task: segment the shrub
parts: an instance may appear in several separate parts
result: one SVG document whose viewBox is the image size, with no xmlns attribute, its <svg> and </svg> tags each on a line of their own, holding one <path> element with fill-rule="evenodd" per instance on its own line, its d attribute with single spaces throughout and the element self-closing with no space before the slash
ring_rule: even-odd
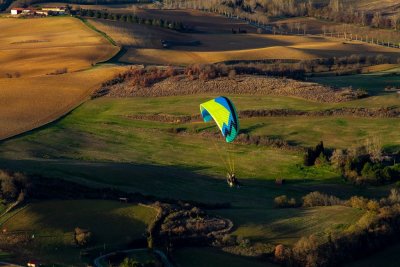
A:
<svg viewBox="0 0 400 267">
<path fill-rule="evenodd" d="M 237 237 L 233 235 L 229 235 L 227 234 L 223 236 L 221 240 L 222 244 L 226 246 L 233 246 L 237 244 Z"/>
<path fill-rule="evenodd" d="M 59 68 L 61 69 L 57 69 L 53 72 L 48 74 L 49 75 L 59 75 L 64 74 L 68 72 L 68 69 L 66 68 Z"/>
<path fill-rule="evenodd" d="M 369 200 L 366 198 L 358 196 L 353 196 L 347 201 L 347 205 L 351 207 L 365 210 L 368 209 L 368 204 Z"/>
<path fill-rule="evenodd" d="M 400 202 L 400 193 L 398 189 L 391 189 L 390 193 L 387 199 L 388 199 L 388 202 L 393 205 L 394 204 L 399 204 Z"/>
<path fill-rule="evenodd" d="M 315 148 L 316 149 L 309 148 L 304 156 L 304 165 L 307 166 L 314 166 L 318 157 L 319 159 L 318 163 L 322 163 L 327 162 L 327 158 L 325 152 L 326 154 L 322 140 Z"/>
<path fill-rule="evenodd" d="M 285 259 L 285 247 L 281 244 L 280 244 L 276 246 L 274 252 L 274 256 L 275 260 L 279 262 L 283 262 Z"/>
<path fill-rule="evenodd" d="M 344 168 L 346 164 L 347 155 L 346 155 L 344 151 L 340 149 L 336 149 L 332 154 L 331 158 L 330 159 L 331 164 L 337 169 L 339 169 L 343 174 L 344 172 Z"/>
<path fill-rule="evenodd" d="M 343 201 L 338 198 L 334 196 L 330 196 L 326 194 L 323 194 L 317 191 L 308 194 L 302 198 L 304 207 L 326 206 L 339 205 L 343 203 Z"/>
<path fill-rule="evenodd" d="M 88 230 L 77 227 L 74 231 L 74 237 L 75 243 L 79 246 L 84 246 L 88 245 L 92 238 L 92 233 Z"/>
<path fill-rule="evenodd" d="M 294 198 L 290 198 L 290 200 L 286 195 L 283 195 L 279 196 L 274 199 L 274 203 L 276 208 L 289 208 L 296 207 L 297 205 L 297 203 L 295 199 Z"/>
<path fill-rule="evenodd" d="M 314 150 L 310 148 L 308 148 L 304 156 L 303 163 L 306 166 L 310 166 L 314 165 L 316 157 L 315 154 Z"/>
<path fill-rule="evenodd" d="M 20 173 L 16 172 L 17 173 L 8 172 L 0 170 L 0 183 L 1 187 L 0 192 L 0 197 L 6 201 L 9 202 L 18 200 L 19 196 L 25 191 L 26 191 L 29 186 L 28 180 L 26 176 Z M 20 197 L 23 198 L 23 196 Z"/>
<path fill-rule="evenodd" d="M 314 164 L 318 166 L 325 165 L 329 163 L 329 162 L 326 156 L 322 153 L 316 158 L 316 159 Z"/>
</svg>

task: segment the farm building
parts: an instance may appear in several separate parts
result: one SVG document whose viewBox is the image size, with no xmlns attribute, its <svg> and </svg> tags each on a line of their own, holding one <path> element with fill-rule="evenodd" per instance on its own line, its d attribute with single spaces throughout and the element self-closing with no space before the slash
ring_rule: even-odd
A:
<svg viewBox="0 0 400 267">
<path fill-rule="evenodd" d="M 48 14 L 52 13 L 54 14 L 61 15 L 65 14 L 66 8 L 64 7 L 44 7 L 40 10 L 43 12 L 47 12 Z"/>
<path fill-rule="evenodd" d="M 11 9 L 11 15 L 39 15 L 43 16 L 54 15 L 64 15 L 66 10 L 66 8 L 64 7 L 44 7 L 39 10 L 27 8 L 15 8 Z"/>
<path fill-rule="evenodd" d="M 12 9 L 11 10 L 11 15 L 26 14 L 34 14 L 35 12 L 35 10 L 34 9 L 26 8 L 14 8 Z"/>
<path fill-rule="evenodd" d="M 11 10 L 11 15 L 17 15 L 21 13 L 23 13 L 21 12 L 25 9 L 21 8 L 14 8 L 12 9 Z"/>
</svg>

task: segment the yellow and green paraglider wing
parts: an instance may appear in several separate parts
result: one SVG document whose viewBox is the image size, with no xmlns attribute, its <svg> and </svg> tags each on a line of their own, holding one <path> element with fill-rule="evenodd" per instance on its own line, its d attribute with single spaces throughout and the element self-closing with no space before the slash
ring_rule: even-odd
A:
<svg viewBox="0 0 400 267">
<path fill-rule="evenodd" d="M 237 113 L 235 108 L 232 102 L 226 97 L 221 96 L 206 102 L 200 105 L 200 111 L 203 118 L 205 122 L 209 122 L 212 118 L 218 126 L 226 140 L 226 142 L 231 142 L 235 139 L 238 134 L 239 130 L 239 122 Z"/>
</svg>

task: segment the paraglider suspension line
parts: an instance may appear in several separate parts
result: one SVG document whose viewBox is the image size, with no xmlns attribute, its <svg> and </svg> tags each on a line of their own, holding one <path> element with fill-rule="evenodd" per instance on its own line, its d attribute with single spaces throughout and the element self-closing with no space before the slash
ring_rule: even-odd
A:
<svg viewBox="0 0 400 267">
<path fill-rule="evenodd" d="M 212 141 L 214 145 L 215 149 L 223 163 L 224 163 L 225 167 L 228 172 L 231 172 L 230 163 L 227 162 L 222 155 L 220 150 L 217 145 L 213 137 L 212 140 Z"/>
</svg>

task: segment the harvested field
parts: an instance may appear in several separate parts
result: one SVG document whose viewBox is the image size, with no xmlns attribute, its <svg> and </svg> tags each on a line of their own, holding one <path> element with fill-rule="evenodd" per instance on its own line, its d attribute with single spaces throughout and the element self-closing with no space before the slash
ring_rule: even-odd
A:
<svg viewBox="0 0 400 267">
<path fill-rule="evenodd" d="M 190 80 L 184 77 L 172 77 L 155 84 L 148 88 L 140 86 L 130 86 L 129 81 L 119 84 L 113 85 L 105 90 L 109 90 L 107 95 L 112 97 L 151 96 L 161 96 L 186 95 L 208 93 L 241 94 L 267 95 L 282 96 L 289 96 L 303 98 L 309 100 L 321 102 L 342 102 L 357 99 L 361 95 L 357 91 L 345 89 L 337 89 L 320 85 L 315 83 L 295 81 L 290 79 L 243 75 L 233 79 L 227 78 L 219 78 L 207 81 L 201 80 Z"/>
<path fill-rule="evenodd" d="M 398 49 L 381 47 L 374 45 L 365 44 L 354 42 L 349 43 L 334 39 L 317 37 L 283 36 L 263 35 L 259 35 L 263 40 L 265 47 L 259 48 L 242 49 L 246 42 L 245 40 L 240 44 L 241 48 L 237 50 L 217 51 L 201 51 L 200 46 L 198 51 L 194 51 L 197 47 L 184 48 L 178 49 L 160 49 L 148 48 L 130 49 L 121 57 L 121 61 L 126 62 L 150 64 L 161 64 L 184 65 L 199 63 L 212 63 L 236 60 L 254 60 L 277 59 L 291 59 L 298 60 L 324 58 L 335 56 L 349 56 L 353 54 L 370 55 L 382 54 L 391 57 L 398 57 Z M 220 35 L 218 36 L 213 36 L 214 42 L 229 49 L 234 49 L 235 41 L 228 42 L 232 38 Z M 208 46 L 204 39 L 196 38 L 202 42 L 203 48 Z M 286 43 L 285 45 L 276 45 L 277 40 Z M 249 37 L 248 44 L 250 46 L 255 45 Z M 242 38 L 247 39 L 244 35 Z M 302 41 L 307 38 L 306 42 Z M 297 37 L 299 42 L 296 42 Z"/>
<path fill-rule="evenodd" d="M 128 50 L 120 57 L 120 61 L 125 62 L 143 64 L 150 64 L 183 65 L 198 63 L 212 63 L 235 60 L 293 59 L 297 60 L 330 57 L 349 56 L 353 54 L 363 54 L 374 55 L 381 54 L 391 57 L 398 57 L 398 49 L 366 44 L 359 42 L 344 42 L 340 39 L 311 36 L 301 36 L 262 34 L 257 34 L 254 27 L 247 25 L 250 29 L 244 34 L 232 34 L 232 29 L 239 29 L 234 25 L 238 22 L 232 19 L 197 11 L 159 10 L 153 10 L 137 9 L 136 14 L 146 17 L 146 14 L 151 14 L 150 18 L 161 18 L 173 21 L 183 21 L 187 27 L 196 29 L 189 33 L 182 33 L 154 26 L 139 25 L 106 20 L 90 19 L 91 23 L 100 30 L 110 35 L 119 45 L 123 45 Z M 191 46 L 179 46 L 168 49 L 162 49 L 161 40 L 170 40 L 187 41 L 185 42 L 198 41 L 201 45 Z M 314 19 L 302 18 L 300 19 L 288 19 L 287 22 L 297 20 L 310 24 L 310 33 L 318 33 L 321 22 Z M 323 22 L 327 25 L 331 24 Z"/>
<path fill-rule="evenodd" d="M 85 71 L 84 70 L 91 68 L 92 64 L 109 59 L 120 49 L 112 45 L 103 37 L 83 24 L 80 20 L 68 17 L 50 17 L 46 18 L 24 19 L 2 18 L 0 25 L 0 40 L 2 44 L 0 52 L 0 139 L 6 138 L 40 126 L 58 118 L 84 101 L 101 83 L 117 74 L 123 68 L 115 67 L 103 67 Z"/>
<path fill-rule="evenodd" d="M 44 76 L 34 77 L 28 78 L 22 77 L 18 79 L 13 79 L 11 84 L 9 79 L 0 79 L 0 126 L 0 140 L 29 130 L 30 130 L 52 121 L 58 118 L 87 99 L 92 92 L 99 87 L 102 82 L 112 77 L 122 70 L 122 68 L 116 67 L 104 67 L 96 69 L 60 75 Z"/>
<path fill-rule="evenodd" d="M 314 43 L 316 39 L 302 36 L 277 36 L 262 34 L 233 34 L 229 33 L 213 34 L 183 33 L 163 28 L 139 24 L 134 24 L 108 20 L 96 19 L 89 19 L 90 23 L 100 30 L 107 33 L 120 45 L 129 46 L 133 46 L 137 48 L 162 48 L 160 40 L 167 40 L 190 41 L 196 40 L 200 42 L 200 45 L 195 47 L 179 47 L 175 50 L 190 51 L 201 51 L 205 52 L 220 51 L 231 51 L 251 49 L 262 48 L 273 46 L 280 46 L 293 45 L 297 43 Z"/>
<path fill-rule="evenodd" d="M 212 34 L 231 33 L 232 29 L 238 30 L 239 28 L 250 33 L 256 33 L 257 28 L 245 22 L 231 19 L 216 14 L 203 12 L 196 10 L 173 10 L 169 9 L 167 10 L 142 8 L 136 5 L 80 5 L 78 6 L 85 9 L 100 10 L 107 10 L 112 13 L 129 14 L 135 14 L 140 17 L 145 18 L 154 18 L 172 21 L 182 22 L 186 26 L 192 29 L 194 32 Z M 72 5 L 76 7 L 79 5 Z"/>
<path fill-rule="evenodd" d="M 125 46 L 131 46 L 137 48 L 143 48 L 147 47 L 156 48 L 162 48 L 161 40 L 173 40 L 180 41 L 191 40 L 190 36 L 186 34 L 171 30 L 153 26 L 134 24 L 122 22 L 98 19 L 90 19 L 89 21 L 93 26 L 102 31 L 107 33 L 110 37 L 120 45 Z"/>
<path fill-rule="evenodd" d="M 138 15 L 148 18 L 161 18 L 166 20 L 183 22 L 183 23 L 197 32 L 206 33 L 231 33 L 232 29 L 238 30 L 239 28 L 248 32 L 249 33 L 256 33 L 256 27 L 250 25 L 246 22 L 235 20 L 230 19 L 216 14 L 204 12 L 196 10 L 178 10 L 142 9 L 138 9 L 137 12 Z"/>
<path fill-rule="evenodd" d="M 284 26 L 283 27 L 284 31 L 288 32 L 292 34 L 303 34 L 303 29 L 296 29 L 295 24 L 298 23 L 302 25 L 307 25 L 307 34 L 320 34 L 324 31 L 322 31 L 322 27 L 324 26 L 328 28 L 333 26 L 340 25 L 338 24 L 333 22 L 320 20 L 310 17 L 297 17 L 293 18 L 281 19 L 270 23 L 271 26 L 275 26 L 278 30 L 280 25 Z M 291 32 L 291 30 L 289 26 L 291 23 L 293 28 Z"/>
<path fill-rule="evenodd" d="M 9 18 L 1 19 L 0 28 L 0 40 L 2 44 L 0 51 L 0 78 L 6 78 L 7 74 L 24 77 L 43 75 L 49 74 L 61 69 L 65 69 L 69 72 L 90 68 L 92 64 L 106 60 L 119 51 L 117 47 L 113 46 L 105 39 L 101 36 L 85 26 L 82 22 L 76 19 L 67 17 L 53 17 L 49 18 L 25 19 L 17 19 Z"/>
<path fill-rule="evenodd" d="M 371 11 L 379 11 L 384 12 L 390 10 L 391 10 L 396 7 L 398 7 L 399 3 L 397 0 L 347 0 L 343 1 L 345 5 L 355 5 L 356 9 L 360 10 Z M 321 2 L 327 3 L 330 1 L 326 0 L 318 0 Z"/>
</svg>

